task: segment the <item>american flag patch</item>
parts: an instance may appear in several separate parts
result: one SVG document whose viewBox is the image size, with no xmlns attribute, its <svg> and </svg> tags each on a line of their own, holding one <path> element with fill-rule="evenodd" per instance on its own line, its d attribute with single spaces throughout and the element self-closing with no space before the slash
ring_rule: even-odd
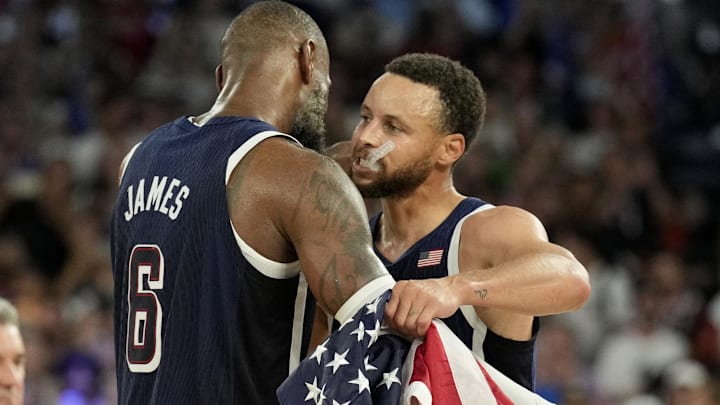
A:
<svg viewBox="0 0 720 405">
<path fill-rule="evenodd" d="M 437 250 L 425 251 L 421 252 L 418 259 L 417 266 L 419 268 L 423 267 L 434 266 L 440 264 L 444 251 L 443 249 L 435 249 Z"/>
</svg>

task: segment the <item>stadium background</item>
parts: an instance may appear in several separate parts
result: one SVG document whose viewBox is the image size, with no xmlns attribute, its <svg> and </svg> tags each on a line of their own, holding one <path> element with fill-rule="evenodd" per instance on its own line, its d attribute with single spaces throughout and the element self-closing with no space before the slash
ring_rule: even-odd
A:
<svg viewBox="0 0 720 405">
<path fill-rule="evenodd" d="M 408 51 L 436 52 L 461 61 L 479 75 L 489 96 L 485 129 L 455 173 L 458 190 L 498 204 L 513 204 L 534 212 L 547 226 L 551 239 L 571 248 L 591 272 L 593 296 L 580 312 L 545 319 L 538 343 L 537 387 L 546 398 L 567 404 L 664 403 L 673 395 L 706 392 L 714 404 L 720 375 L 720 299 L 717 295 L 720 249 L 720 8 L 714 0 L 573 1 L 569 0 L 357 0 L 294 1 L 316 18 L 330 42 L 332 86 L 327 120 L 330 142 L 349 138 L 358 117 L 358 105 L 370 84 L 392 57 Z M 227 22 L 249 1 L 201 0 L 0 0 L 0 294 L 19 306 L 28 350 L 27 404 L 109 404 L 115 402 L 108 227 L 119 161 L 130 146 L 154 126 L 181 115 L 202 113 L 214 100 L 213 70 L 218 60 L 218 41 Z"/>
</svg>

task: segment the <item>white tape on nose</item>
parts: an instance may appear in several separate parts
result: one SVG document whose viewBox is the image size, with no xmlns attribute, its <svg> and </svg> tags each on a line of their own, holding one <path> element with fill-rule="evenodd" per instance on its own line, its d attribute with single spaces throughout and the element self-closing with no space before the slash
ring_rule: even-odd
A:
<svg viewBox="0 0 720 405">
<path fill-rule="evenodd" d="M 379 169 L 377 162 L 391 152 L 395 148 L 395 144 L 390 140 L 373 150 L 368 154 L 367 158 L 362 160 L 361 164 L 371 170 L 376 171 Z"/>
</svg>

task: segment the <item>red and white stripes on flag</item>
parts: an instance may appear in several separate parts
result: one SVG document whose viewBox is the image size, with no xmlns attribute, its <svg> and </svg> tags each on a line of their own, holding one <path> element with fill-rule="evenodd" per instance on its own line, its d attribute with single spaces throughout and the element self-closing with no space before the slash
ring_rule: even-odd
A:
<svg viewBox="0 0 720 405">
<path fill-rule="evenodd" d="M 450 405 L 486 404 L 507 405 L 529 405 L 552 404 L 540 396 L 516 383 L 473 354 L 442 321 L 434 320 L 424 340 L 414 340 L 403 366 L 401 404 L 406 405 L 415 403 L 421 405 L 441 404 Z"/>
<path fill-rule="evenodd" d="M 434 249 L 436 250 L 424 251 L 419 254 L 417 265 L 418 268 L 425 267 L 434 266 L 439 265 L 442 259 L 444 251 L 443 249 Z"/>
<path fill-rule="evenodd" d="M 278 401 L 284 405 L 317 405 L 324 404 L 369 405 L 373 404 L 466 405 L 487 404 L 494 405 L 546 405 L 550 403 L 498 371 L 477 356 L 440 320 L 435 319 L 425 338 L 411 341 L 383 327 L 385 306 L 392 291 L 387 290 L 370 302 L 362 304 L 367 297 L 362 298 L 360 308 L 351 316 L 341 316 L 345 320 L 340 328 L 336 330 L 307 357 L 299 365 L 277 389 Z"/>
</svg>

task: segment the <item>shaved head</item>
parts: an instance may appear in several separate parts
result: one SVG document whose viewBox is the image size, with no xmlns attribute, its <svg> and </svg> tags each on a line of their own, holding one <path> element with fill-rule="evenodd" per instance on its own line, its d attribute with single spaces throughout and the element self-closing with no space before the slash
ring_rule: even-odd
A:
<svg viewBox="0 0 720 405">
<path fill-rule="evenodd" d="M 259 88 L 267 89 L 267 93 L 258 93 L 254 90 L 251 98 L 262 98 L 263 94 L 278 100 L 269 109 L 274 110 L 286 108 L 290 114 L 286 119 L 275 121 L 288 125 L 281 130 L 287 131 L 306 147 L 320 151 L 324 150 L 325 138 L 325 126 L 324 121 L 330 84 L 329 73 L 329 55 L 326 41 L 317 23 L 304 11 L 283 1 L 261 1 L 253 4 L 241 12 L 229 25 L 221 41 L 221 70 L 218 80 L 219 88 L 231 83 L 230 87 L 243 83 L 253 83 Z M 277 118 L 277 112 L 273 112 L 261 118 Z M 296 80 L 301 77 L 302 83 Z"/>
<path fill-rule="evenodd" d="M 256 3 L 248 7 L 233 20 L 227 29 L 222 39 L 221 46 L 221 52 L 224 63 L 229 58 L 235 57 L 250 52 L 270 51 L 287 44 L 290 41 L 300 43 L 306 40 L 312 40 L 321 48 L 326 50 L 327 46 L 324 36 L 316 23 L 310 16 L 300 9 L 290 4 L 280 1 L 268 1 Z"/>
</svg>

